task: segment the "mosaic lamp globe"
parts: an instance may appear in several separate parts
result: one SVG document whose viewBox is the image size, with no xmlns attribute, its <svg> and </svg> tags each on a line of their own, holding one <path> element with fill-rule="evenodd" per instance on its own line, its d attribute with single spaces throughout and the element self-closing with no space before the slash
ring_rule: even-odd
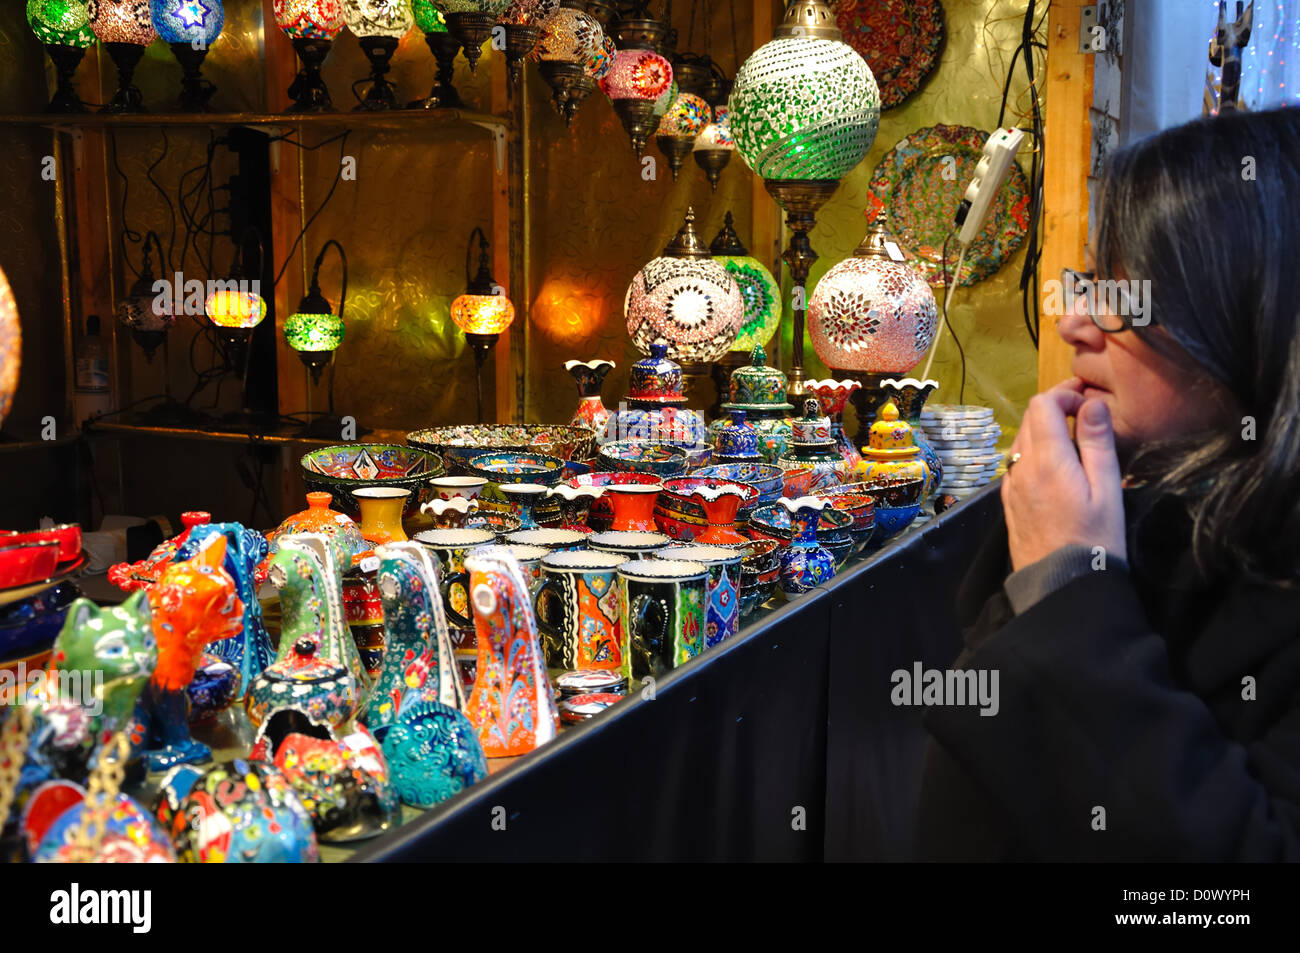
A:
<svg viewBox="0 0 1300 953">
<path fill-rule="evenodd" d="M 639 350 L 648 356 L 652 343 L 667 342 L 668 357 L 675 361 L 694 364 L 716 361 L 726 354 L 740 329 L 744 318 L 744 305 L 739 286 L 724 266 L 713 259 L 695 231 L 694 209 L 688 209 L 683 227 L 660 256 L 647 263 L 633 279 L 626 294 L 624 308 L 629 334 Z"/>
<path fill-rule="evenodd" d="M 676 181 L 687 156 L 693 151 L 696 138 L 712 117 L 712 110 L 704 99 L 694 94 L 682 92 L 676 97 L 661 119 L 656 134 L 656 140 L 659 148 L 668 159 L 673 180 Z"/>
<path fill-rule="evenodd" d="M 449 33 L 460 41 L 472 72 L 476 72 L 483 45 L 489 38 L 499 16 L 503 14 L 510 4 L 510 0 L 438 0 L 438 5 L 446 21 Z"/>
<path fill-rule="evenodd" d="M 220 35 L 224 22 L 224 9 L 220 0 L 150 0 L 150 11 L 152 24 L 159 37 L 168 44 L 182 68 L 182 82 L 179 108 L 185 112 L 207 112 L 209 102 L 215 91 L 213 84 L 201 75 L 202 65 L 210 47 Z"/>
<path fill-rule="evenodd" d="M 505 30 L 505 51 L 511 83 L 517 85 L 522 81 L 524 60 L 535 48 L 541 36 L 541 22 L 559 8 L 559 0 L 512 0 L 497 19 L 497 24 Z"/>
<path fill-rule="evenodd" d="M 21 325 L 14 295 L 4 272 L 0 268 L 0 423 L 1 425 L 10 409 L 20 376 L 22 347 Z"/>
<path fill-rule="evenodd" d="M 930 346 L 938 329 L 936 300 L 923 273 L 904 262 L 891 257 L 890 250 L 902 257 L 886 232 L 882 210 L 853 256 L 831 267 L 820 280 L 808 301 L 809 332 L 815 351 L 829 368 L 889 376 L 904 375 L 917 365 Z"/>
<path fill-rule="evenodd" d="M 751 256 L 735 231 L 733 215 L 729 210 L 725 216 L 724 226 L 709 246 L 715 262 L 723 265 L 737 283 L 742 296 L 744 312 L 740 329 L 729 350 L 733 352 L 751 353 L 756 345 L 766 345 L 776 333 L 782 317 L 782 301 L 779 287 L 772 273 L 758 259 Z"/>
<path fill-rule="evenodd" d="M 292 103 L 286 112 L 320 112 L 333 110 L 333 105 L 327 88 L 321 76 L 321 67 L 331 48 L 334 39 L 345 25 L 342 0 L 274 0 L 273 9 L 276 25 L 290 38 L 302 67 L 287 91 Z"/>
<path fill-rule="evenodd" d="M 205 312 L 215 327 L 222 351 L 229 365 L 241 373 L 246 365 L 249 341 L 255 328 L 263 321 L 267 314 L 267 303 L 258 293 L 241 286 L 247 283 L 233 280 L 222 283 L 232 287 L 214 289 L 205 300 Z"/>
<path fill-rule="evenodd" d="M 580 105 L 595 88 L 595 81 L 607 74 L 612 64 L 613 47 L 598 21 L 587 12 L 563 5 L 539 20 L 540 36 L 530 56 L 538 63 L 539 73 L 553 92 L 553 103 L 558 114 L 570 125 Z"/>
<path fill-rule="evenodd" d="M 471 234 L 467 254 L 467 291 L 453 300 L 450 311 L 453 322 L 463 332 L 475 355 L 478 419 L 482 422 L 482 368 L 490 351 L 495 345 L 500 334 L 507 330 L 515 317 L 515 309 L 509 298 L 493 278 L 490 269 L 489 244 L 482 230 L 476 227 Z M 469 268 L 476 237 L 479 244 L 479 260 L 477 273 L 470 277 Z"/>
<path fill-rule="evenodd" d="M 426 42 L 437 63 L 436 81 L 429 96 L 409 103 L 407 108 L 462 108 L 463 103 L 453 83 L 455 59 L 460 49 L 460 41 L 449 33 L 444 16 L 432 0 L 412 0 L 412 10 L 416 28 L 424 33 Z"/>
<path fill-rule="evenodd" d="M 118 322 L 130 331 L 132 338 L 143 348 L 147 361 L 152 362 L 155 351 L 163 342 L 175 322 L 174 308 L 170 294 L 158 294 L 154 289 L 155 279 L 152 269 L 151 246 L 161 252 L 161 245 L 155 232 L 149 230 L 144 241 L 142 259 L 139 275 L 126 294 L 118 303 L 115 313 Z"/>
<path fill-rule="evenodd" d="M 742 158 L 757 175 L 766 180 L 839 180 L 866 156 L 876 134 L 880 115 L 880 96 L 875 80 L 864 58 L 842 40 L 829 5 L 819 0 L 792 0 L 772 40 L 755 51 L 738 70 L 730 97 L 731 130 Z"/>
<path fill-rule="evenodd" d="M 133 74 L 146 49 L 159 36 L 153 26 L 150 7 L 146 0 L 88 0 L 87 9 L 91 30 L 108 52 L 118 72 L 118 87 L 114 95 L 101 111 L 111 113 L 136 113 L 144 111 L 142 93 L 133 83 Z"/>
<path fill-rule="evenodd" d="M 631 140 L 634 150 L 638 156 L 643 154 L 647 139 L 657 126 L 656 116 L 664 114 L 674 91 L 672 66 L 668 60 L 652 50 L 644 49 L 617 50 L 609 71 L 600 81 L 601 88 L 610 99 Z M 662 99 L 662 109 L 656 113 L 656 108 Z"/>
<path fill-rule="evenodd" d="M 40 40 L 56 69 L 57 83 L 56 90 L 45 111 L 49 113 L 71 113 L 86 112 L 87 108 L 76 93 L 72 80 L 78 66 L 84 57 L 86 49 L 95 43 L 96 38 L 89 25 L 89 15 L 86 0 L 28 0 L 26 11 L 27 22 L 35 35 Z"/>
<path fill-rule="evenodd" d="M 358 37 L 360 47 L 370 63 L 370 85 L 353 111 L 373 111 L 399 108 L 395 86 L 385 78 L 400 39 L 413 27 L 414 21 L 410 0 L 343 0 L 344 19 L 348 30 Z"/>
<path fill-rule="evenodd" d="M 713 108 L 711 121 L 700 132 L 693 144 L 692 154 L 695 161 L 705 172 L 711 186 L 712 192 L 716 192 L 722 171 L 729 162 L 735 150 L 735 143 L 730 130 L 729 110 L 724 106 L 718 106 Z"/>
</svg>

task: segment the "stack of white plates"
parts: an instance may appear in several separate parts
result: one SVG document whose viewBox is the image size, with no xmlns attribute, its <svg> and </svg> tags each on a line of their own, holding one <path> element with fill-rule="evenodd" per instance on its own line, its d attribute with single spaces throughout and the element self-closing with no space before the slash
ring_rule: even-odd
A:
<svg viewBox="0 0 1300 953">
<path fill-rule="evenodd" d="M 1002 432 L 991 408 L 975 405 L 929 404 L 922 410 L 921 421 L 924 436 L 940 459 L 944 471 L 938 493 L 963 499 L 991 482 L 1002 462 L 1002 454 L 995 449 Z"/>
</svg>

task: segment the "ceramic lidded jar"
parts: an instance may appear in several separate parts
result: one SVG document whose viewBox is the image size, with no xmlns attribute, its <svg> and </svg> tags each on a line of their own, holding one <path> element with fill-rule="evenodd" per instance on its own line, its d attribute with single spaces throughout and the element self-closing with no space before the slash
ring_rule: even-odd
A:
<svg viewBox="0 0 1300 953">
<path fill-rule="evenodd" d="M 792 422 L 792 438 L 787 450 L 776 462 L 785 471 L 811 469 L 806 487 L 799 485 L 807 493 L 844 483 L 848 468 L 835 443 L 830 420 L 819 413 L 819 402 L 814 398 L 807 398 L 804 405 L 804 415 Z"/>
<path fill-rule="evenodd" d="M 766 365 L 767 355 L 762 345 L 756 345 L 751 353 L 751 364 L 738 368 L 732 373 L 730 381 L 729 401 L 721 405 L 722 411 L 728 413 L 737 409 L 746 411 L 746 423 L 758 433 L 758 450 L 766 463 L 775 463 L 787 447 L 791 434 L 790 417 L 794 408 L 786 399 L 787 377 L 780 370 Z M 710 426 L 710 433 L 715 442 L 720 432 L 728 423 L 720 418 Z"/>
<path fill-rule="evenodd" d="M 910 425 L 914 442 L 928 468 L 927 478 L 922 493 L 922 501 L 930 500 L 936 495 L 943 476 L 942 461 L 931 445 L 921 425 L 921 415 L 927 399 L 940 386 L 936 380 L 930 379 L 922 381 L 915 378 L 889 379 L 881 382 L 882 389 L 898 408 L 900 417 Z"/>
<path fill-rule="evenodd" d="M 615 368 L 615 363 L 607 360 L 595 360 L 587 362 L 575 360 L 565 361 L 565 369 L 573 377 L 577 384 L 580 402 L 570 421 L 571 424 L 589 427 L 596 433 L 600 433 L 604 428 L 611 413 L 603 404 L 601 394 L 602 385 L 607 373 Z"/>
<path fill-rule="evenodd" d="M 361 702 L 360 689 L 354 676 L 339 661 L 317 657 L 317 643 L 309 638 L 299 638 L 289 655 L 269 666 L 254 679 L 247 702 L 249 721 L 257 727 L 276 709 L 291 708 L 303 712 L 314 724 L 324 724 L 337 728 L 352 717 Z"/>
<path fill-rule="evenodd" d="M 757 462 L 763 460 L 758 451 L 758 432 L 746 424 L 746 410 L 733 408 L 730 412 L 730 424 L 722 429 L 718 434 L 715 443 L 715 447 L 718 457 L 724 462 Z"/>
<path fill-rule="evenodd" d="M 887 401 L 878 413 L 876 422 L 870 427 L 869 446 L 863 448 L 863 462 L 857 471 L 859 479 L 864 482 L 882 481 L 897 482 L 929 479 L 929 469 L 915 443 L 911 426 L 901 419 L 897 408 L 892 401 Z"/>
<path fill-rule="evenodd" d="M 705 445 L 707 430 L 702 414 L 686 407 L 681 366 L 668 358 L 668 346 L 663 340 L 649 344 L 650 356 L 634 363 L 630 371 L 629 390 L 625 401 L 618 412 L 610 417 L 600 435 L 601 442 L 622 441 L 665 444 L 690 448 Z"/>
</svg>

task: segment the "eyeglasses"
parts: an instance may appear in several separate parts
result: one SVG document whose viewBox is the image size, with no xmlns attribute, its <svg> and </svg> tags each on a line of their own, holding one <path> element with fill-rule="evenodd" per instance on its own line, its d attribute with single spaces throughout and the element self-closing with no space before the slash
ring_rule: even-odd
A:
<svg viewBox="0 0 1300 953">
<path fill-rule="evenodd" d="M 1102 332 L 1113 333 L 1131 330 L 1135 327 L 1145 327 L 1155 323 L 1149 312 L 1149 294 L 1145 295 L 1147 307 L 1140 310 L 1136 305 L 1126 286 L 1126 282 L 1118 280 L 1098 280 L 1094 273 L 1065 268 L 1062 273 L 1062 285 L 1064 289 L 1066 312 L 1072 311 L 1075 299 L 1084 299 L 1087 315 Z M 1104 302 L 1105 309 L 1098 307 Z"/>
</svg>

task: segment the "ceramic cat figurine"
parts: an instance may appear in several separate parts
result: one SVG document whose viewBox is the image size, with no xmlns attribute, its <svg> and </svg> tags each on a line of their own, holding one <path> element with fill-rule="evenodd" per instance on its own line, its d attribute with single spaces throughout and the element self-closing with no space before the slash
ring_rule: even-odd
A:
<svg viewBox="0 0 1300 953">
<path fill-rule="evenodd" d="M 254 679 L 274 658 L 271 640 L 265 628 L 260 602 L 257 597 L 258 583 L 256 576 L 258 566 L 267 554 L 268 544 L 265 536 L 238 523 L 216 523 L 191 527 L 189 537 L 176 554 L 175 561 L 190 560 L 196 555 L 204 541 L 214 534 L 224 535 L 228 544 L 223 568 L 236 583 L 237 595 L 243 605 L 242 631 L 237 635 L 214 643 L 211 654 L 233 665 L 239 677 L 236 699 L 244 698 Z"/>
<path fill-rule="evenodd" d="M 153 630 L 158 647 L 158 663 L 137 704 L 132 735 L 134 754 L 144 754 L 151 770 L 160 771 L 181 763 L 201 764 L 211 760 L 210 748 L 190 737 L 188 688 L 207 644 L 236 636 L 242 630 L 244 605 L 237 595 L 235 582 L 223 568 L 228 543 L 223 535 L 210 535 L 193 559 L 169 564 L 156 583 L 147 590 Z"/>
<path fill-rule="evenodd" d="M 478 642 L 476 678 L 466 711 L 477 731 L 487 758 L 522 755 L 557 737 L 559 723 L 558 714 L 538 637 L 538 630 L 529 591 L 518 563 L 508 554 L 501 555 L 477 553 L 465 557 Z"/>
<path fill-rule="evenodd" d="M 342 600 L 341 576 L 328 539 L 318 534 L 299 534 L 281 537 L 278 552 L 271 558 L 268 579 L 280 594 L 282 617 L 280 643 L 276 661 L 282 661 L 289 657 L 296 642 L 302 638 L 309 638 L 317 644 L 316 658 L 339 661 L 354 677 L 363 696 L 369 687 L 369 679 L 346 621 Z"/>
<path fill-rule="evenodd" d="M 442 598 L 438 563 L 427 548 L 413 542 L 385 544 L 375 551 L 380 561 L 378 580 L 387 634 L 384 665 L 368 709 L 367 724 L 380 740 L 400 798 L 409 805 L 430 808 L 487 776 L 487 762 L 476 731 L 461 710 L 465 704 L 463 684 L 456 667 Z"/>
<path fill-rule="evenodd" d="M 366 724 L 374 733 L 400 720 L 404 708 L 421 700 L 437 701 L 459 711 L 465 704 L 463 683 L 456 670 L 449 628 L 446 620 L 437 561 L 426 548 L 415 542 L 385 544 L 375 551 L 380 561 L 378 584 L 383 605 L 386 633 L 384 662 L 367 710 Z"/>
</svg>

